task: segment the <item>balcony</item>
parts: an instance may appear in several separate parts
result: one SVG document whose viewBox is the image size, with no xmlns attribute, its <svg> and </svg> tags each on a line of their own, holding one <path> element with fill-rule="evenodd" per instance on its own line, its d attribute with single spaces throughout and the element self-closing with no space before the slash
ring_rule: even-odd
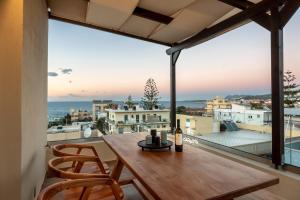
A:
<svg viewBox="0 0 300 200">
<path fill-rule="evenodd" d="M 246 198 L 253 199 L 257 199 L 256 195 L 265 199 L 275 199 L 275 197 L 269 195 L 277 195 L 285 197 L 287 199 L 297 199 L 299 194 L 296 192 L 298 187 L 300 186 L 300 182 L 296 181 L 298 176 L 294 175 L 290 176 L 286 174 L 274 169 L 267 165 L 263 164 L 260 162 L 254 161 L 243 156 L 239 156 L 228 153 L 221 150 L 218 150 L 200 142 L 199 143 L 191 142 L 192 141 L 187 135 L 185 141 L 185 146 L 191 146 L 194 148 L 198 148 L 213 154 L 241 164 L 248 167 L 255 168 L 273 175 L 280 178 L 280 182 L 278 185 L 271 187 L 266 190 L 265 189 L 266 193 L 261 191 L 257 193 L 250 194 L 240 198 L 234 198 L 237 199 L 242 199 Z M 70 141 L 65 141 L 62 143 L 78 143 L 92 145 L 94 146 L 104 162 L 108 163 L 112 171 L 116 167 L 118 159 L 118 157 L 105 142 L 101 138 L 93 141 L 76 140 Z M 153 198 L 149 192 L 141 185 L 136 186 L 136 183 L 131 183 L 121 187 L 129 199 L 146 199 Z M 125 168 L 122 172 L 120 179 L 123 180 L 136 180 L 135 176 L 129 170 Z M 51 146 L 62 142 L 50 142 L 47 151 L 47 160 L 53 158 L 51 151 Z M 58 180 L 51 178 L 45 180 L 43 188 L 44 187 Z M 292 187 L 287 189 L 286 185 L 290 185 Z M 170 136 L 170 140 L 174 137 Z"/>
<path fill-rule="evenodd" d="M 59 143 L 77 143 L 93 145 L 103 161 L 107 163 L 112 172 L 110 177 L 120 184 L 118 175 L 134 177 L 121 188 L 133 199 L 147 199 L 150 192 L 150 199 L 204 199 L 268 199 L 283 198 L 291 200 L 299 200 L 300 194 L 299 168 L 295 167 L 299 162 L 299 138 L 294 136 L 299 134 L 292 124 L 298 125 L 295 119 L 288 122 L 290 126 L 285 126 L 283 83 L 283 31 L 286 24 L 292 17 L 300 5 L 299 0 L 277 1 L 264 0 L 258 1 L 191 1 L 187 0 L 183 1 L 131 1 L 127 0 L 123 2 L 95 0 L 88 1 L 82 0 L 75 1 L 57 0 L 5 0 L 0 3 L 1 18 L 0 39 L 0 97 L 1 124 L 0 155 L 1 159 L 0 172 L 0 199 L 36 199 L 42 188 L 57 181 L 62 184 L 68 181 L 47 178 L 48 161 L 54 156 L 50 148 Z M 269 135 L 251 138 L 247 133 L 234 132 L 229 139 L 228 132 L 193 133 L 198 135 L 185 135 L 183 139 L 185 150 L 182 154 L 176 154 L 174 150 L 157 152 L 143 151 L 136 146 L 137 140 L 145 136 L 136 133 L 104 136 L 95 131 L 80 131 L 76 137 L 70 136 L 68 131 L 60 135 L 53 133 L 46 135 L 47 120 L 48 44 L 48 27 L 49 19 L 78 25 L 84 27 L 100 30 L 120 35 L 166 47 L 169 63 L 167 64 L 170 81 L 170 119 L 146 121 L 146 125 L 153 123 L 164 124 L 169 122 L 172 130 L 176 124 L 176 65 L 181 52 L 201 44 L 252 21 L 268 31 L 270 38 L 271 65 L 270 72 L 272 111 L 272 130 L 265 130 Z M 252 145 L 254 140 L 258 143 L 267 143 L 268 149 L 262 149 L 257 145 L 249 149 L 242 145 Z M 48 138 L 53 136 L 62 136 L 59 140 Z M 264 153 L 272 148 L 272 155 Z M 260 157 L 251 153 L 265 154 Z M 68 80 L 65 84 L 71 84 L 73 80 Z M 259 188 L 264 190 L 254 194 Z M 69 96 L 77 96 L 69 92 Z M 127 166 L 122 173 L 121 168 Z M 71 45 L 76 50 L 76 44 Z M 173 140 L 171 134 L 168 139 Z M 60 49 L 55 52 L 59 55 Z M 233 140 L 237 135 L 239 139 Z M 185 192 L 180 195 L 178 191 Z"/>
</svg>

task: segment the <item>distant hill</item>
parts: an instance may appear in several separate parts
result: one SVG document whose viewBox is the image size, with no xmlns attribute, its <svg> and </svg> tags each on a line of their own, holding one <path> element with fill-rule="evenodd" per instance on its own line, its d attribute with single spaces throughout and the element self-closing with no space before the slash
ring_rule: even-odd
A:
<svg viewBox="0 0 300 200">
<path fill-rule="evenodd" d="M 264 100 L 271 99 L 271 94 L 266 94 L 262 95 L 229 95 L 224 98 L 229 100 L 238 99 L 242 99 L 240 98 L 247 100 L 255 99 L 259 99 Z"/>
</svg>

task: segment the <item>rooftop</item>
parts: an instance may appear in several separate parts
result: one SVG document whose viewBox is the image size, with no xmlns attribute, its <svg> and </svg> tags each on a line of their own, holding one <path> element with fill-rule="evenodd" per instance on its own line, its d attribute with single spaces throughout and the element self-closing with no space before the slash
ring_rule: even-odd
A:
<svg viewBox="0 0 300 200">
<path fill-rule="evenodd" d="M 212 133 L 207 135 L 199 136 L 198 137 L 204 140 L 230 147 L 234 147 L 238 146 L 254 144 L 260 143 L 271 142 L 271 138 L 272 139 L 270 134 L 265 134 L 252 131 L 243 130 L 239 130 L 239 131 L 226 132 L 216 133 Z"/>
<path fill-rule="evenodd" d="M 149 112 L 170 112 L 170 109 L 155 109 L 151 110 L 137 109 L 136 110 L 132 109 L 124 110 L 126 109 L 107 109 L 105 110 L 109 112 L 120 113 L 129 113 L 136 112 L 134 113 L 140 112 L 144 112 L 142 113 Z"/>
</svg>

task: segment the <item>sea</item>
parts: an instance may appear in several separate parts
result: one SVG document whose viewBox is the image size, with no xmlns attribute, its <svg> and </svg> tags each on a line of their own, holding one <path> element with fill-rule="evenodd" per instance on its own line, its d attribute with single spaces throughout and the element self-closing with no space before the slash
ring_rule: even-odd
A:
<svg viewBox="0 0 300 200">
<path fill-rule="evenodd" d="M 69 113 L 71 109 L 79 110 L 87 110 L 88 112 L 92 112 L 92 102 L 90 101 L 77 101 L 69 102 L 63 101 L 65 102 L 48 102 L 48 120 L 51 121 L 58 118 L 62 118 L 63 117 Z M 206 104 L 206 100 L 200 100 L 198 101 L 177 101 L 177 107 L 180 106 L 184 106 L 190 108 L 204 108 Z M 170 106 L 170 102 L 168 101 L 160 101 L 159 103 L 162 107 L 167 108 L 171 107 Z M 114 101 L 111 103 L 119 104 L 117 105 L 121 105 L 124 103 L 121 101 Z"/>
</svg>

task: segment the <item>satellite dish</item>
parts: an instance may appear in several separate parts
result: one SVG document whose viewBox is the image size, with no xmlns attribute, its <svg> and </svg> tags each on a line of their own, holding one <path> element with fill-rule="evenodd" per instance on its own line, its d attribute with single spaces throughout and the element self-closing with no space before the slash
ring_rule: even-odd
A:
<svg viewBox="0 0 300 200">
<path fill-rule="evenodd" d="M 83 134 L 85 138 L 87 138 L 91 136 L 92 135 L 92 131 L 91 128 L 88 128 L 84 130 L 84 134 Z"/>
</svg>

